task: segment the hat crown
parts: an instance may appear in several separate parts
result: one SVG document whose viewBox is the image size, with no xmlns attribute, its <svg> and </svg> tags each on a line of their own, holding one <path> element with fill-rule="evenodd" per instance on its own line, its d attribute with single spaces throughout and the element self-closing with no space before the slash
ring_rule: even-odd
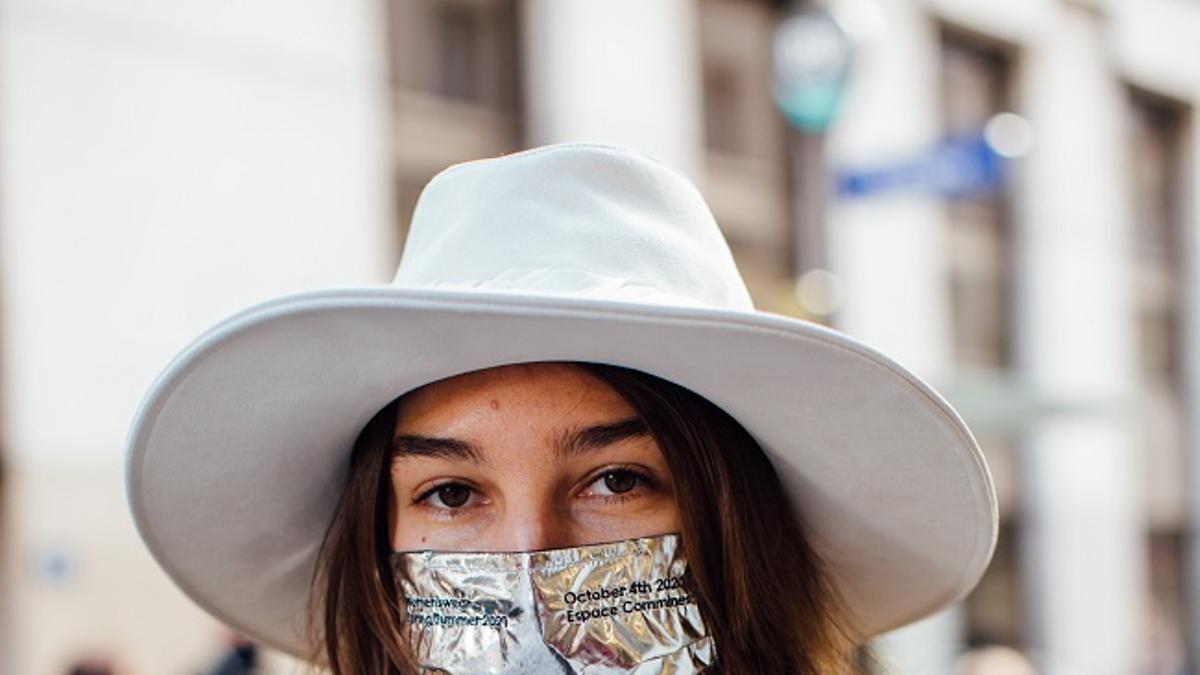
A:
<svg viewBox="0 0 1200 675">
<path fill-rule="evenodd" d="M 418 197 L 404 252 L 393 282 L 398 287 L 462 289 L 652 303 L 753 311 L 753 304 L 715 219 L 696 187 L 684 175 L 656 158 L 627 148 L 593 143 L 562 143 L 497 157 L 452 165 L 432 178 Z"/>
</svg>

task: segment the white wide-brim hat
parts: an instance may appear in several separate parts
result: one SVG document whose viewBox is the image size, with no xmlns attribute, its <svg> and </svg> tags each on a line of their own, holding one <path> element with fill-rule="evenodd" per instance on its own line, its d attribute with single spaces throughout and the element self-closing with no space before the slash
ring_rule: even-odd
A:
<svg viewBox="0 0 1200 675">
<path fill-rule="evenodd" d="M 318 548 L 345 480 L 352 444 L 368 420 L 392 399 L 419 386 L 460 373 L 505 364 L 539 361 L 590 361 L 628 366 L 676 382 L 716 403 L 740 422 L 767 452 L 794 506 L 811 529 L 865 638 L 929 615 L 962 599 L 982 576 L 996 544 L 997 508 L 989 472 L 972 433 L 941 395 L 896 362 L 846 335 L 813 323 L 756 311 L 715 221 L 698 191 L 683 175 L 655 158 L 625 148 L 591 143 L 564 143 L 452 166 L 433 177 L 419 197 L 401 262 L 392 284 L 302 292 L 258 304 L 225 319 L 194 340 L 158 375 L 137 411 L 127 441 L 127 496 L 138 530 L 157 561 L 193 600 L 229 626 L 278 649 L 305 656 L 304 612 Z"/>
</svg>

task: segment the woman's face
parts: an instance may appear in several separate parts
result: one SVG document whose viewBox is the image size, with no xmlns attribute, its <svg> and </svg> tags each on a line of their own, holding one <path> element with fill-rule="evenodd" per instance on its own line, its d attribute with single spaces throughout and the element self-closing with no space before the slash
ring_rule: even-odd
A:
<svg viewBox="0 0 1200 675">
<path fill-rule="evenodd" d="M 678 531 L 678 517 L 668 468 L 660 449 L 631 406 L 607 385 L 575 366 L 559 363 L 537 363 L 497 367 L 436 382 L 409 393 L 399 405 L 391 472 L 392 496 L 390 520 L 394 550 L 525 551 L 593 544 Z"/>
</svg>

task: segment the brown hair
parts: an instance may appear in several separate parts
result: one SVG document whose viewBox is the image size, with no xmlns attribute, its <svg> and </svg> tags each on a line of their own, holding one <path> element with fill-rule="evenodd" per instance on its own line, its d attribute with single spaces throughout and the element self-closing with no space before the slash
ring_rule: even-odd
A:
<svg viewBox="0 0 1200 675">
<path fill-rule="evenodd" d="M 660 447 L 670 468 L 681 524 L 681 537 L 694 595 L 717 647 L 718 661 L 714 673 L 735 673 L 820 675 L 860 672 L 857 658 L 873 664 L 870 652 L 857 652 L 849 615 L 831 582 L 809 529 L 795 514 L 769 459 L 744 427 L 717 406 L 686 388 L 646 373 L 613 365 L 581 363 L 575 364 L 610 386 L 639 413 Z M 399 398 L 377 413 L 361 432 L 352 453 L 348 480 L 321 547 L 312 587 L 310 613 L 316 660 L 337 675 L 383 675 L 417 673 L 402 630 L 402 613 L 389 563 L 390 440 L 395 426 Z"/>
</svg>

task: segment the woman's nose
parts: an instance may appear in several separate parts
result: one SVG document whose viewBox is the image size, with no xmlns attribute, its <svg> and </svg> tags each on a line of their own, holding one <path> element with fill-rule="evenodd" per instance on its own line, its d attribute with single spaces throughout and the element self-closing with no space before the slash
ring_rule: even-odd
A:
<svg viewBox="0 0 1200 675">
<path fill-rule="evenodd" d="M 515 551 L 531 551 L 567 547 L 575 545 L 574 529 L 571 525 L 569 514 L 548 500 L 536 499 L 523 499 L 508 505 L 501 519 L 494 524 L 490 539 L 494 550 Z"/>
</svg>

